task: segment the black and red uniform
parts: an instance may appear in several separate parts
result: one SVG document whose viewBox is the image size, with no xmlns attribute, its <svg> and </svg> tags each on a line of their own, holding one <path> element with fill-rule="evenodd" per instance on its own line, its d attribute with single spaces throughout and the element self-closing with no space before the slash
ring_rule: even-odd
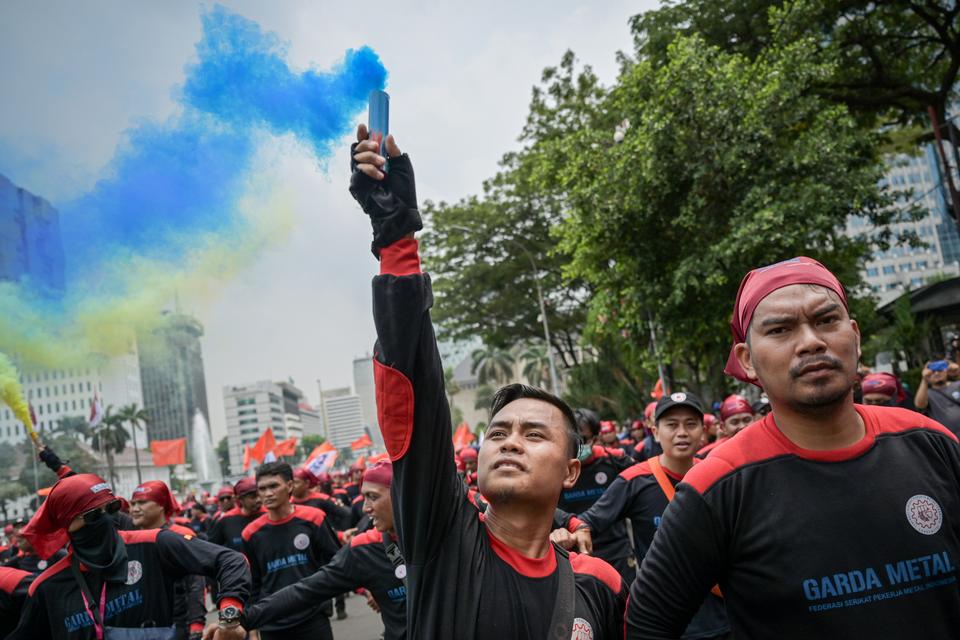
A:
<svg viewBox="0 0 960 640">
<path fill-rule="evenodd" d="M 62 558 L 66 554 L 66 550 L 60 550 L 47 559 L 42 559 L 35 553 L 22 553 L 4 564 L 4 566 L 29 572 L 35 575 L 37 575 Z"/>
<path fill-rule="evenodd" d="M 352 481 L 347 483 L 342 487 L 347 496 L 348 502 L 350 505 L 360 494 L 360 484 Z"/>
<path fill-rule="evenodd" d="M 623 525 L 625 518 L 629 518 L 632 526 L 635 555 L 638 562 L 643 562 L 669 501 L 654 476 L 647 461 L 633 465 L 619 474 L 600 498 L 586 511 L 577 517 L 588 526 L 596 539 L 619 523 Z M 710 592 L 682 635 L 683 639 L 694 639 L 726 637 L 730 630 L 722 599 Z M 664 473 L 675 488 L 682 477 L 663 467 Z"/>
<path fill-rule="evenodd" d="M 627 618 L 629 638 L 677 638 L 712 584 L 720 583 L 735 638 L 747 640 L 754 638 L 877 638 L 956 637 L 960 624 L 960 593 L 957 576 L 960 553 L 960 452 L 956 436 L 940 425 L 908 409 L 855 406 L 866 427 L 862 440 L 841 450 L 817 451 L 800 449 L 781 433 L 770 414 L 715 449 L 686 475 L 665 515 L 632 589 Z"/>
<path fill-rule="evenodd" d="M 325 493 L 315 491 L 311 491 L 303 498 L 296 498 L 291 495 L 291 502 L 295 504 L 303 504 L 315 508 L 323 510 L 326 514 L 332 527 L 339 532 L 352 527 L 352 515 L 350 510 L 340 504 L 329 495 Z"/>
<path fill-rule="evenodd" d="M 191 633 L 203 631 L 206 621 L 205 588 L 206 582 L 203 576 L 194 574 L 183 577 L 176 582 L 174 589 L 173 619 L 178 628 L 178 636 L 184 638 Z M 167 521 L 162 528 L 178 534 L 188 539 L 195 536 L 194 530 Z"/>
<path fill-rule="evenodd" d="M 117 532 L 126 546 L 128 577 L 124 583 L 104 582 L 99 576 L 83 571 L 92 595 L 98 600 L 102 593 L 105 600 L 104 625 L 118 627 L 139 627 L 151 622 L 158 627 L 173 626 L 174 583 L 188 574 L 199 574 L 215 577 L 219 584 L 221 603 L 226 600 L 242 606 L 249 594 L 250 575 L 243 557 L 228 549 L 163 529 Z M 38 576 L 29 589 L 29 598 L 18 627 L 7 640 L 94 640 L 96 635 L 93 619 L 85 608 L 81 591 L 70 568 L 72 557 L 72 552 Z"/>
<path fill-rule="evenodd" d="M 299 612 L 312 607 L 319 601 L 323 601 L 341 593 L 362 588 L 370 592 L 379 606 L 385 630 L 384 636 L 385 640 L 401 640 L 406 637 L 406 590 L 402 578 L 405 574 L 405 564 L 395 564 L 388 555 L 387 550 L 392 543 L 396 547 L 395 543 L 381 532 L 371 530 L 353 537 L 348 545 L 341 548 L 328 564 L 315 573 L 271 595 L 264 600 L 247 608 L 244 614 L 244 626 L 249 629 L 259 628 L 263 621 Z"/>
<path fill-rule="evenodd" d="M 315 573 L 330 561 L 339 548 L 335 533 L 327 521 L 324 511 L 303 505 L 293 505 L 290 515 L 280 520 L 272 521 L 267 513 L 252 522 L 242 531 L 245 553 L 250 562 L 255 600 L 260 600 Z M 315 635 L 331 638 L 329 617 L 333 611 L 329 601 L 313 603 L 313 607 L 303 609 L 267 624 L 261 629 L 269 637 L 283 637 L 289 640 Z"/>
<path fill-rule="evenodd" d="M 594 445 L 591 456 L 582 463 L 580 475 L 574 487 L 561 492 L 558 507 L 562 511 L 575 514 L 585 511 L 598 500 L 615 480 L 620 472 L 631 466 L 635 462 L 625 455 L 623 450 Z M 611 564 L 621 575 L 626 585 L 633 582 L 636 567 L 629 562 L 631 551 L 625 523 L 618 519 L 603 530 L 598 529 L 593 540 L 593 554 Z"/>
<path fill-rule="evenodd" d="M 397 529 L 407 566 L 408 638 L 432 638 L 493 639 L 546 637 L 558 587 L 558 552 L 552 549 L 541 559 L 524 557 L 491 535 L 477 509 L 467 496 L 467 488 L 456 472 L 450 414 L 444 389 L 444 374 L 429 313 L 433 300 L 429 276 L 420 272 L 416 241 L 407 237 L 381 250 L 381 274 L 373 279 L 374 319 L 378 334 L 374 365 L 379 421 L 393 465 L 392 496 Z M 622 637 L 622 616 L 625 592 L 620 574 L 602 560 L 572 553 L 569 558 L 575 574 L 575 629 L 581 636 L 602 640 Z"/>
<path fill-rule="evenodd" d="M 214 524 L 209 533 L 208 540 L 213 543 L 224 546 L 239 552 L 244 553 L 244 545 L 242 537 L 242 533 L 245 527 L 265 513 L 262 508 L 252 514 L 245 514 L 240 507 L 236 507 L 224 513 Z"/>
<path fill-rule="evenodd" d="M 0 570 L 0 638 L 6 638 L 17 626 L 28 595 L 28 589 L 35 576 L 30 572 L 3 566 Z"/>
</svg>

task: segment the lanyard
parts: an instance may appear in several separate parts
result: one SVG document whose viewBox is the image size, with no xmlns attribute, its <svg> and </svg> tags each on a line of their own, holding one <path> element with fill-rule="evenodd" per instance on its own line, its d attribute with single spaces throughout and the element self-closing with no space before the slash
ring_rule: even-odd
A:
<svg viewBox="0 0 960 640">
<path fill-rule="evenodd" d="M 105 615 L 106 589 L 106 581 L 102 587 L 99 608 L 99 616 L 96 616 L 91 608 L 91 604 L 87 597 L 85 589 L 81 590 L 81 594 L 86 611 L 92 620 L 96 635 L 97 640 L 103 640 L 104 636 L 104 631 L 103 622 Z"/>
</svg>

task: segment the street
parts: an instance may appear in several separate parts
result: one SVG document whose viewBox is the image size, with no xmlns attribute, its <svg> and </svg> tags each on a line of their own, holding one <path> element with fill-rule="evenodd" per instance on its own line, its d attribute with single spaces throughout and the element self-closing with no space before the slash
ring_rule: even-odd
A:
<svg viewBox="0 0 960 640">
<path fill-rule="evenodd" d="M 364 597 L 356 594 L 350 594 L 346 600 L 347 619 L 341 620 L 332 619 L 333 636 L 337 640 L 380 640 L 383 628 L 379 614 L 373 612 L 367 605 Z M 207 614 L 207 624 L 217 624 L 217 612 L 214 610 Z"/>
</svg>

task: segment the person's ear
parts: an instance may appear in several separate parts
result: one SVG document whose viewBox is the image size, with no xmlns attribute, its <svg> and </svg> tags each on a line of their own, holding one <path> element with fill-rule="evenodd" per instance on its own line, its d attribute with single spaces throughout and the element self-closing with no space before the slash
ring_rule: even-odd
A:
<svg viewBox="0 0 960 640">
<path fill-rule="evenodd" d="M 563 489 L 570 489 L 574 487 L 578 479 L 581 472 L 581 461 L 577 458 L 572 458 L 567 460 L 566 476 L 563 482 Z"/>
<path fill-rule="evenodd" d="M 734 346 L 734 355 L 743 370 L 751 380 L 756 380 L 758 376 L 752 362 L 751 349 L 749 345 L 745 343 L 739 343 Z"/>
</svg>

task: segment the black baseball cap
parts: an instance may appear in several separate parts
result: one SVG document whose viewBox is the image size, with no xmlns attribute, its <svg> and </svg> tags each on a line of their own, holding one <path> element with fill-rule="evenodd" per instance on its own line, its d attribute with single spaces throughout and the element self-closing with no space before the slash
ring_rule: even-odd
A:
<svg viewBox="0 0 960 640">
<path fill-rule="evenodd" d="M 681 406 L 688 407 L 694 410 L 702 417 L 704 413 L 701 400 L 695 395 L 689 392 L 677 392 L 672 394 L 663 396 L 658 402 L 655 408 L 654 415 L 654 420 L 658 421 L 663 414 L 671 409 Z"/>
</svg>

